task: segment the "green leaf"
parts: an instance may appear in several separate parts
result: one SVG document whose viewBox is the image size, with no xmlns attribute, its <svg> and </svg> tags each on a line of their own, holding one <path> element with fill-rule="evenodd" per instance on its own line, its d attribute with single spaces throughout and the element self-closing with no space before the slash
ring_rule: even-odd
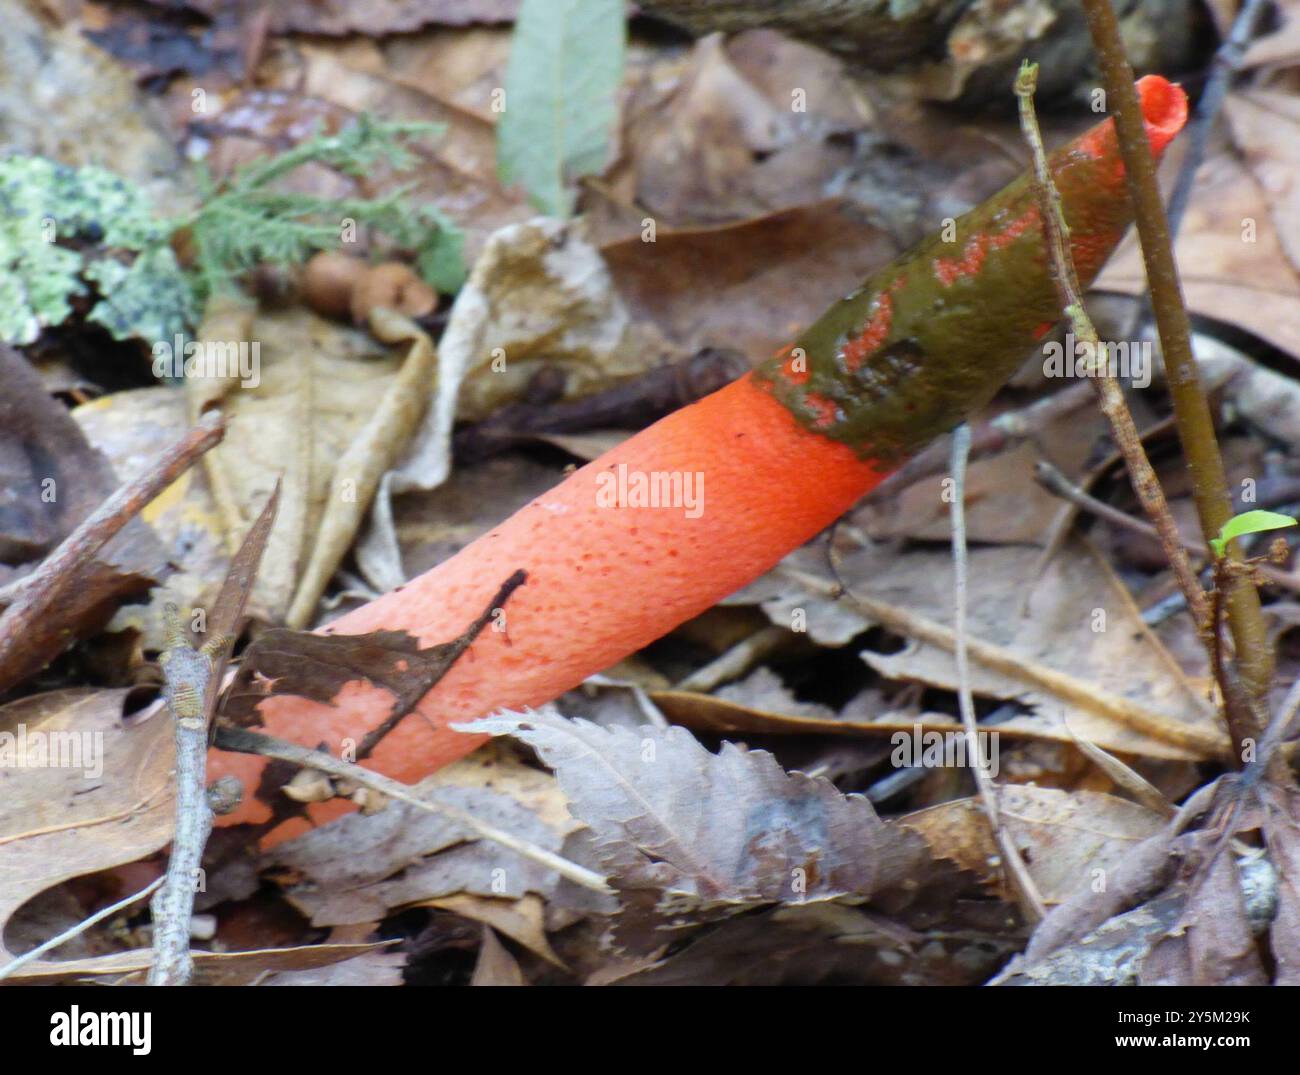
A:
<svg viewBox="0 0 1300 1075">
<path fill-rule="evenodd" d="M 523 0 L 516 23 L 506 77 L 504 106 L 497 135 L 498 172 L 503 184 L 522 183 L 536 208 L 551 216 L 566 217 L 572 209 L 571 180 L 601 171 L 609 159 L 612 132 L 617 118 L 617 93 L 622 77 L 625 40 L 624 6 L 621 0 Z"/>
<path fill-rule="evenodd" d="M 1291 516 L 1264 510 L 1251 510 L 1235 516 L 1228 520 L 1221 529 L 1218 536 L 1210 540 L 1210 544 L 1217 557 L 1223 557 L 1228 543 L 1235 538 L 1249 534 L 1288 527 L 1297 525 L 1297 520 Z"/>
<path fill-rule="evenodd" d="M 445 294 L 455 294 L 463 284 L 467 275 L 463 251 L 464 239 L 463 233 L 455 225 L 448 223 L 431 232 L 431 238 L 419 251 L 417 257 L 417 268 L 423 278 L 436 290 Z"/>
</svg>

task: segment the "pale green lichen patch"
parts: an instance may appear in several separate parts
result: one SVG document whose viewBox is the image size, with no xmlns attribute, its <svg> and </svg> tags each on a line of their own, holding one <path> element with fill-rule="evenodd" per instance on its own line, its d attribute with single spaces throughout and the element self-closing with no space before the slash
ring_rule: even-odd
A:
<svg viewBox="0 0 1300 1075">
<path fill-rule="evenodd" d="M 0 161 L 0 338 L 9 343 L 26 344 L 35 341 L 43 329 L 60 324 L 73 313 L 72 299 L 91 295 L 90 282 L 102 296 L 90 312 L 89 318 L 104 325 L 116 338 L 163 338 L 182 330 L 193 314 L 193 295 L 167 244 L 170 226 L 154 216 L 145 197 L 137 188 L 109 171 L 93 166 L 73 168 L 39 157 L 14 156 Z"/>
</svg>

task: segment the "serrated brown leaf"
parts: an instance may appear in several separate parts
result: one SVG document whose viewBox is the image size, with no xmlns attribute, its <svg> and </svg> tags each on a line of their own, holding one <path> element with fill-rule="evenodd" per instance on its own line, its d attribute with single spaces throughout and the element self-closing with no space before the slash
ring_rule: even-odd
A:
<svg viewBox="0 0 1300 1075">
<path fill-rule="evenodd" d="M 750 903 L 815 900 L 850 895 L 866 898 L 880 885 L 883 874 L 879 842 L 884 826 L 865 797 L 843 795 L 824 780 L 784 771 L 770 753 L 724 744 L 719 754 L 711 754 L 686 731 L 678 728 L 604 728 L 584 720 L 567 720 L 551 710 L 521 714 L 501 714 L 466 726 L 477 732 L 513 736 L 532 746 L 555 772 L 573 813 L 593 830 L 602 866 L 619 889 L 645 889 L 711 901 Z"/>
<path fill-rule="evenodd" d="M 618 894 L 622 905 L 613 930 L 619 946 L 643 952 L 671 938 L 671 932 L 771 904 L 797 905 L 830 901 L 862 903 L 877 897 L 889 912 L 909 910 L 933 922 L 943 914 L 925 904 L 935 893 L 925 883 L 944 873 L 925 874 L 934 861 L 916 834 L 887 828 L 864 797 L 842 794 L 826 780 L 784 771 L 772 755 L 726 743 L 718 754 L 710 753 L 683 729 L 603 727 L 548 711 L 507 713 L 460 727 L 518 738 L 534 748 L 555 773 L 573 814 L 587 825 L 596 862 Z M 960 886 L 949 884 L 949 902 Z M 949 864 L 950 878 L 960 873 Z"/>
</svg>

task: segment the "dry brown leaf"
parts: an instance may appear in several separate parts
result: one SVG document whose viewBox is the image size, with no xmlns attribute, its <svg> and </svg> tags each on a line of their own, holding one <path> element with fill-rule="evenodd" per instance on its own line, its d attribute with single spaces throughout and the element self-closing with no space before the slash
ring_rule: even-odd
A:
<svg viewBox="0 0 1300 1075">
<path fill-rule="evenodd" d="M 1218 735 L 1214 716 L 1198 690 L 1141 620 L 1134 603 L 1107 566 L 1084 541 L 1067 544 L 1037 583 L 1033 582 L 1039 551 L 1019 546 L 971 549 L 969 637 L 1009 649 L 1015 657 L 1071 675 L 1180 723 L 1191 723 Z M 1032 710 L 999 726 L 999 732 L 1018 732 L 1070 742 L 1072 733 L 1117 753 L 1196 761 L 1200 754 L 1123 724 L 1118 719 L 1061 699 L 1012 675 L 972 662 L 971 686 L 976 693 L 1021 702 Z M 944 624 L 952 622 L 952 564 L 949 552 L 867 548 L 843 556 L 839 574 L 850 590 Z M 772 622 L 784 628 L 803 621 L 811 639 L 824 645 L 841 646 L 872 625 L 864 612 L 856 610 L 851 598 L 834 600 L 810 591 L 798 581 L 797 569 L 825 578 L 825 549 L 809 547 L 783 561 L 797 570 L 792 576 L 779 567 L 729 599 L 727 603 L 760 603 Z M 862 652 L 867 664 L 891 679 L 914 680 L 954 691 L 958 682 L 951 652 L 917 642 L 897 653 Z M 1027 586 L 1032 586 L 1027 612 L 1023 607 Z"/>
<path fill-rule="evenodd" d="M 871 111 L 860 91 L 841 73 L 839 62 L 824 53 L 773 34 L 759 32 L 729 43 L 716 34 L 697 42 L 678 86 L 668 100 L 653 99 L 639 110 L 634 97 L 626 122 L 624 166 L 635 173 L 635 198 L 665 227 L 743 219 L 822 200 L 858 155 L 857 140 L 833 137 L 859 131 L 870 123 Z"/>
<path fill-rule="evenodd" d="M 413 575 L 420 573 L 449 557 L 518 509 L 554 486 L 562 477 L 559 467 L 546 465 L 519 454 L 511 454 L 466 467 L 457 467 L 445 484 L 431 491 L 405 494 L 394 502 L 394 523 L 401 549 L 404 568 Z"/>
<path fill-rule="evenodd" d="M 687 947 L 650 964 L 616 966 L 594 976 L 587 984 L 643 985 L 972 985 L 981 984 L 1022 942 L 1017 930 L 1005 922 L 969 921 L 950 930 L 938 926 L 933 937 L 913 932 L 869 911 L 837 904 L 786 905 L 721 923 L 704 932 Z"/>
<path fill-rule="evenodd" d="M 513 736 L 534 747 L 555 772 L 573 812 L 593 830 L 602 862 L 617 888 L 645 888 L 691 896 L 700 903 L 715 901 L 763 902 L 828 898 L 853 893 L 868 896 L 879 880 L 875 844 L 883 828 L 867 801 L 859 796 L 842 797 L 829 783 L 782 771 L 771 755 L 726 745 L 714 756 L 680 728 L 605 728 L 544 710 L 525 714 L 502 714 L 472 723 L 475 732 Z"/>
<path fill-rule="evenodd" d="M 447 911 L 481 923 L 487 928 L 509 937 L 553 965 L 563 968 L 564 964 L 552 948 L 546 934 L 546 906 L 539 895 L 527 894 L 516 900 L 486 897 L 468 893 L 460 893 L 428 901 L 423 905 Z"/>
<path fill-rule="evenodd" d="M 1036 963 L 1027 966 L 1014 962 L 991 985 L 1053 985 L 1098 986 L 1136 985 L 1152 950 L 1176 923 L 1184 901 L 1178 896 L 1165 896 L 1150 901 L 1106 921 L 1094 931 L 1073 944 L 1060 949 Z"/>
<path fill-rule="evenodd" d="M 583 720 L 567 720 L 550 709 L 522 714 L 503 713 L 459 728 L 515 737 L 532 746 L 555 772 L 573 814 L 589 826 L 593 855 L 623 904 L 614 922 L 617 943 L 632 950 L 649 951 L 683 930 L 771 903 L 798 904 L 843 900 L 861 902 L 910 885 L 909 900 L 920 890 L 915 873 L 928 854 L 904 834 L 886 828 L 863 796 L 844 796 L 827 781 L 784 771 L 770 754 L 724 743 L 719 754 L 711 754 L 681 727 L 604 728 Z"/>
<path fill-rule="evenodd" d="M 6 806 L 0 814 L 0 931 L 15 911 L 38 893 L 69 879 L 135 861 L 160 849 L 170 840 L 173 828 L 171 772 L 174 754 L 170 722 L 162 716 L 129 725 L 122 717 L 128 691 L 73 689 L 32 696 L 0 708 L 0 751 L 12 750 L 16 761 L 0 763 L 0 794 Z M 39 760 L 36 747 L 57 748 L 62 766 Z M 34 974 L 36 963 L 24 969 Z"/>
<path fill-rule="evenodd" d="M 389 427 L 375 429 L 371 420 L 395 385 L 420 381 L 425 402 L 433 392 L 432 351 L 410 346 L 405 354 L 387 353 L 366 335 L 298 310 L 254 315 L 249 308 L 216 305 L 205 319 L 199 338 L 210 341 L 247 341 L 260 344 L 260 367 L 255 378 L 190 378 L 185 382 L 192 414 L 218 406 L 230 421 L 224 443 L 205 457 L 206 468 L 226 529 L 228 547 L 234 547 L 267 498 L 277 477 L 283 481 L 280 508 L 253 595 L 253 607 L 261 617 L 279 621 L 287 612 L 305 566 L 325 526 L 332 532 L 331 556 L 350 545 L 347 527 L 367 501 L 362 483 L 385 468 L 413 434 L 422 394 L 418 384 L 400 408 L 406 417 Z M 353 473 L 340 474 L 337 465 L 346 458 L 358 463 Z"/>
<path fill-rule="evenodd" d="M 709 346 L 739 349 L 755 362 L 768 357 L 821 315 L 827 295 L 848 294 L 871 272 L 898 254 L 897 244 L 843 200 L 832 200 L 776 213 L 739 224 L 686 230 L 657 229 L 653 244 L 636 237 L 606 245 L 602 250 L 618 289 L 635 317 L 655 323 L 669 340 L 692 352 Z"/>
<path fill-rule="evenodd" d="M 1235 855 L 1226 847 L 1209 862 L 1205 875 L 1194 883 L 1185 908 L 1178 933 L 1185 935 L 1192 974 L 1191 984 L 1218 986 L 1264 985 L 1268 982 L 1249 922 Z"/>
<path fill-rule="evenodd" d="M 1049 963 L 1056 953 L 1072 948 L 1088 949 L 1088 937 L 1112 936 L 1117 931 L 1106 925 L 1113 919 L 1117 921 L 1129 909 L 1158 895 L 1172 877 L 1177 861 L 1174 851 L 1176 835 L 1172 825 L 1167 825 L 1154 835 L 1131 846 L 1107 872 L 1101 885 L 1082 885 L 1051 910 L 1035 931 L 1025 952 L 1024 963 L 1029 967 Z M 1130 923 L 1118 932 L 1143 933 L 1136 923 Z M 1129 941 L 1118 942 L 1128 947 Z"/>
<path fill-rule="evenodd" d="M 1190 312 L 1232 324 L 1265 340 L 1289 354 L 1300 355 L 1300 278 L 1274 223 L 1267 195 L 1248 169 L 1228 155 L 1218 155 L 1202 164 L 1175 250 L 1185 299 Z M 1135 239 L 1131 235 L 1114 255 L 1096 283 L 1097 288 L 1132 294 L 1145 294 L 1146 281 Z M 1245 240 L 1253 227 L 1254 241 Z"/>
<path fill-rule="evenodd" d="M 407 961 L 406 953 L 399 951 L 384 951 L 376 949 L 328 965 L 312 968 L 276 971 L 256 983 L 261 986 L 377 986 L 390 987 L 403 985 L 403 970 Z"/>
<path fill-rule="evenodd" d="M 493 234 L 454 305 L 440 345 L 444 375 L 461 384 L 458 417 L 471 421 L 481 419 L 502 404 L 519 398 L 534 374 L 543 366 L 560 368 L 566 373 L 565 396 L 573 399 L 681 354 L 635 323 L 619 296 L 601 254 L 584 239 L 580 224 L 537 218 L 526 223 L 505 228 Z"/>
<path fill-rule="evenodd" d="M 516 901 L 528 893 L 548 893 L 555 885 L 557 875 L 492 843 L 480 840 L 462 824 L 444 815 L 421 811 L 402 803 L 391 803 L 385 810 L 370 816 L 354 814 L 275 847 L 266 858 L 271 865 L 292 870 L 295 881 L 286 896 L 318 925 L 340 925 L 377 920 L 394 909 L 462 894 Z M 461 775 L 459 785 L 438 774 L 415 785 L 414 794 L 432 801 L 442 801 L 556 853 L 573 824 L 570 818 L 561 829 L 546 823 L 523 800 Z"/>
<path fill-rule="evenodd" d="M 210 607 L 230 562 L 222 524 L 203 466 L 189 469 L 141 511 L 140 517 L 161 541 L 174 570 L 166 579 L 165 594 L 181 608 Z M 174 443 L 190 428 L 184 391 L 162 386 L 112 393 L 77 408 L 71 413 L 93 445 L 104 454 L 118 474 L 135 474 L 155 457 L 160 444 Z M 148 605 L 128 605 L 118 610 L 108 629 L 137 628 L 142 634 L 142 648 L 161 651 L 166 637 L 161 604 L 156 595 Z"/>
<path fill-rule="evenodd" d="M 0 465 L 0 581 L 10 581 L 29 572 L 3 565 L 21 565 L 32 570 L 120 487 L 120 480 L 102 454 L 92 447 L 63 404 L 48 396 L 40 377 L 21 354 L 5 345 L 0 349 Z M 106 544 L 68 587 L 54 614 L 38 618 L 30 628 L 4 640 L 0 691 L 21 682 L 61 654 L 72 642 L 100 631 L 124 601 L 141 596 L 167 575 L 168 565 L 161 545 L 145 523 L 133 518 Z"/>
<path fill-rule="evenodd" d="M 370 415 L 334 465 L 324 509 L 310 545 L 311 550 L 285 620 L 292 627 L 304 628 L 312 621 L 319 602 L 378 494 L 382 501 L 375 509 L 386 515 L 392 511 L 388 503 L 390 490 L 433 487 L 443 481 L 450 468 L 450 439 L 453 408 L 440 406 L 442 397 L 454 398 L 455 388 L 437 375 L 438 358 L 430 338 L 407 318 L 381 308 L 371 314 L 372 330 L 385 343 L 407 346 L 406 356 Z M 439 399 L 432 425 L 423 422 L 437 382 Z"/>
<path fill-rule="evenodd" d="M 1046 903 L 1057 904 L 1087 885 L 1103 878 L 1132 847 L 1158 832 L 1165 824 L 1164 816 L 1145 807 L 1112 796 L 1086 791 L 1069 792 L 1030 786 L 1003 785 L 995 790 L 1000 816 Z M 1003 872 L 993 864 L 999 856 L 983 807 L 977 799 L 963 799 L 920 810 L 898 819 L 897 823 L 922 834 L 935 855 L 951 858 L 960 865 L 1002 888 Z"/>
<path fill-rule="evenodd" d="M 372 944 L 327 944 L 287 948 L 226 952 L 193 951 L 195 985 L 214 985 L 287 984 L 266 979 L 267 974 L 316 970 L 381 951 L 389 946 L 390 941 Z M 117 984 L 142 984 L 153 959 L 152 949 L 140 949 L 107 956 L 61 962 L 39 962 L 25 965 L 12 976 L 14 981 L 32 985 L 74 984 L 103 977 L 121 979 Z"/>
<path fill-rule="evenodd" d="M 1283 981 L 1293 940 L 1283 932 L 1294 919 L 1293 909 L 1285 915 L 1287 859 L 1294 838 L 1293 793 L 1268 783 L 1223 779 L 1204 786 L 1188 799 L 1174 820 L 1134 847 L 1095 883 L 1079 888 L 1071 898 L 1051 912 L 1037 930 L 1025 955 L 1008 967 L 998 984 L 1265 984 L 1268 980 L 1260 944 L 1271 934 L 1277 982 Z M 1187 827 L 1203 816 L 1203 828 Z"/>
<path fill-rule="evenodd" d="M 1082 475 L 1092 445 L 1104 426 L 1104 418 L 1089 419 L 1078 413 L 1056 424 L 1032 442 L 972 463 L 966 477 L 967 539 L 974 544 L 1041 544 L 1046 540 L 1048 526 L 1062 502 L 1034 479 L 1036 462 L 1045 457 L 1073 479 Z M 897 497 L 870 501 L 854 515 L 854 520 L 875 540 L 948 541 L 951 532 L 950 505 L 944 498 L 946 476 L 937 476 L 914 483 L 901 491 Z"/>
<path fill-rule="evenodd" d="M 502 944 L 491 927 L 484 925 L 482 929 L 482 941 L 477 962 L 470 982 L 470 986 L 521 986 L 529 984 L 514 957 Z"/>
<path fill-rule="evenodd" d="M 1265 196 L 1278 238 L 1293 268 L 1300 266 L 1300 182 L 1297 178 L 1297 170 L 1300 166 L 1300 103 L 1294 95 L 1261 90 L 1230 95 L 1225 102 L 1224 109 L 1233 140 Z"/>
</svg>

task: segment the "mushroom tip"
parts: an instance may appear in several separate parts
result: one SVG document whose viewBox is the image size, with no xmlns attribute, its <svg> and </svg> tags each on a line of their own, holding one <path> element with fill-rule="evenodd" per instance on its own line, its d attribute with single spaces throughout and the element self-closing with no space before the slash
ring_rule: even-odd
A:
<svg viewBox="0 0 1300 1075">
<path fill-rule="evenodd" d="M 1137 83 L 1147 133 L 1154 153 L 1158 155 L 1179 132 L 1186 123 L 1188 115 L 1188 98 L 1182 87 L 1158 75 L 1149 75 L 1140 79 Z"/>
</svg>

